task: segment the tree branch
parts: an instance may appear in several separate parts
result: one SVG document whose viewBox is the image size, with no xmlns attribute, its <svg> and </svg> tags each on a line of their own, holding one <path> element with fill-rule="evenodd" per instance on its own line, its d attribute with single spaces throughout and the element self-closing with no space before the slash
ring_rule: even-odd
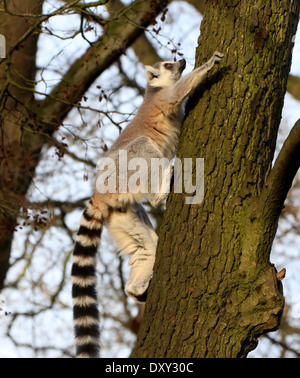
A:
<svg viewBox="0 0 300 378">
<path fill-rule="evenodd" d="M 287 91 L 298 100 L 300 100 L 300 77 L 295 76 L 290 74 L 288 80 L 287 87 Z"/>
<path fill-rule="evenodd" d="M 294 348 L 293 348 L 286 343 L 283 342 L 275 339 L 271 337 L 267 334 L 263 336 L 266 338 L 274 344 L 278 345 L 279 346 L 285 350 L 294 353 L 298 358 L 300 357 L 300 353 Z"/>
<path fill-rule="evenodd" d="M 118 13 L 119 17 L 114 17 L 112 21 L 108 21 L 107 30 L 104 31 L 104 35 L 87 50 L 69 69 L 60 82 L 47 99 L 38 105 L 36 112 L 41 115 L 46 131 L 50 134 L 55 130 L 49 121 L 56 122 L 58 126 L 72 108 L 72 104 L 77 104 L 90 86 L 100 74 L 121 56 L 136 38 L 144 32 L 145 28 L 153 22 L 157 16 L 167 4 L 167 0 L 142 1 L 136 0 L 134 3 L 121 9 Z M 66 99 L 69 104 L 66 104 Z"/>
<path fill-rule="evenodd" d="M 262 198 L 266 203 L 266 209 L 268 209 L 268 215 L 278 218 L 282 210 L 283 205 L 296 174 L 300 166 L 300 118 L 294 126 L 286 139 L 267 180 L 263 191 L 262 192 Z"/>
<path fill-rule="evenodd" d="M 152 65 L 161 59 L 158 53 L 147 38 L 145 34 L 143 34 L 133 43 L 132 47 L 140 61 L 145 65 Z M 186 0 L 186 2 L 194 6 L 200 13 L 204 14 L 205 4 L 205 0 Z M 116 11 L 123 3 L 119 0 L 112 0 L 114 1 L 109 1 L 107 5 L 106 4 L 107 9 L 111 12 Z M 173 1 L 174 0 L 169 0 L 169 3 Z"/>
</svg>

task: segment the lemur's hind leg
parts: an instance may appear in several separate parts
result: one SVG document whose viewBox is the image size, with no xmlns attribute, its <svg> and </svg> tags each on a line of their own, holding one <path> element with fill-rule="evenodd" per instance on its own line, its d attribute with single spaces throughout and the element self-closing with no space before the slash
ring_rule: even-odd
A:
<svg viewBox="0 0 300 378">
<path fill-rule="evenodd" d="M 136 203 L 123 209 L 112 212 L 108 220 L 108 227 L 110 232 L 118 244 L 122 254 L 128 254 L 132 255 L 129 263 L 131 267 L 129 278 L 125 287 L 125 292 L 136 300 L 141 302 L 145 301 L 146 294 L 153 271 L 157 242 L 157 236 L 149 219 L 147 214 L 144 209 L 140 204 Z"/>
</svg>

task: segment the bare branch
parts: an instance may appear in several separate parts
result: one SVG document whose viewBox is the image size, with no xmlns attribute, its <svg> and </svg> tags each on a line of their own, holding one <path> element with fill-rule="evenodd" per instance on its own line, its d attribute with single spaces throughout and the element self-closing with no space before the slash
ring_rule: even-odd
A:
<svg viewBox="0 0 300 378">
<path fill-rule="evenodd" d="M 266 202 L 266 209 L 271 219 L 278 218 L 282 210 L 285 199 L 300 166 L 300 118 L 294 126 L 286 139 L 271 171 L 261 195 L 262 200 Z"/>
<path fill-rule="evenodd" d="M 290 74 L 288 80 L 287 87 L 287 91 L 298 100 L 300 100 L 300 77 L 295 76 Z"/>
<path fill-rule="evenodd" d="M 298 357 L 300 357 L 300 353 L 294 348 L 288 345 L 288 344 L 281 341 L 277 340 L 273 338 L 267 334 L 263 336 L 266 338 L 274 344 L 278 345 L 279 346 L 285 350 L 286 350 L 293 353 Z"/>
<path fill-rule="evenodd" d="M 154 21 L 156 16 L 164 7 L 168 2 L 165 0 L 158 0 L 150 2 L 137 0 L 129 6 L 122 8 L 114 18 L 117 21 L 109 21 L 107 28 L 103 36 L 88 49 L 85 54 L 76 61 L 70 68 L 61 81 L 48 98 L 39 105 L 38 113 L 42 115 L 43 120 L 49 128 L 47 131 L 51 134 L 54 130 L 53 125 L 49 125 L 49 121 L 57 120 L 58 124 L 60 123 L 72 108 L 72 104 L 77 104 L 93 82 L 101 73 L 121 56 L 135 39 L 144 32 L 145 28 Z M 67 99 L 70 105 L 65 104 Z M 52 101 L 54 97 L 57 101 Z"/>
</svg>

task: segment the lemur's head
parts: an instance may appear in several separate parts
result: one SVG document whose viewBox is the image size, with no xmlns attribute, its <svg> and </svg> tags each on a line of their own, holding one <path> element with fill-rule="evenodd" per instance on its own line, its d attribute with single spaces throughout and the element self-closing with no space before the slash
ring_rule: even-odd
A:
<svg viewBox="0 0 300 378">
<path fill-rule="evenodd" d="M 148 85 L 152 87 L 165 87 L 170 86 L 180 79 L 182 73 L 186 66 L 185 58 L 177 62 L 167 61 L 157 63 L 153 66 L 145 66 Z"/>
</svg>

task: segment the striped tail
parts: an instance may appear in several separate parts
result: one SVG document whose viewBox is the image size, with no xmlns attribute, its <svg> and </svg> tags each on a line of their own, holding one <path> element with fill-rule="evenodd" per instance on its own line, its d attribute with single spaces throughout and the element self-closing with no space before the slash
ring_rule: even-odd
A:
<svg viewBox="0 0 300 378">
<path fill-rule="evenodd" d="M 78 233 L 76 239 L 76 243 L 73 255 L 72 279 L 73 314 L 75 334 L 76 354 L 77 358 L 95 358 L 99 357 L 100 322 L 98 309 L 97 292 L 96 260 L 97 248 L 99 244 L 103 226 L 104 215 L 97 205 L 97 209 L 91 200 L 88 204 L 82 216 Z M 106 213 L 107 206 L 101 206 Z"/>
</svg>

